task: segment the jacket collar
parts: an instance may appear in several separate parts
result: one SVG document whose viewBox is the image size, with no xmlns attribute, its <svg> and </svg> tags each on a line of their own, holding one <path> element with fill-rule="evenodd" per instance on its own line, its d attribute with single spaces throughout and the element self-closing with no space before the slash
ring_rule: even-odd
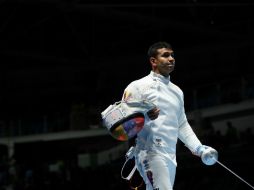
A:
<svg viewBox="0 0 254 190">
<path fill-rule="evenodd" d="M 158 74 L 153 71 L 152 72 L 151 70 L 150 75 L 153 79 L 153 80 L 157 80 L 162 82 L 166 84 L 168 84 L 170 81 L 170 74 L 168 77 L 164 77 L 163 75 Z"/>
</svg>

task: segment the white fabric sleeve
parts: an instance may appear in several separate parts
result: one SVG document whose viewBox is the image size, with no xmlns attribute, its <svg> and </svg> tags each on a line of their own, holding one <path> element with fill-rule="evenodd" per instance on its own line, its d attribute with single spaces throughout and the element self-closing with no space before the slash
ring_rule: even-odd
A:
<svg viewBox="0 0 254 190">
<path fill-rule="evenodd" d="M 140 89 L 140 84 L 139 84 L 134 81 L 135 82 L 132 82 L 126 87 L 122 96 L 122 100 L 128 101 L 129 100 L 136 100 L 138 101 L 143 99 L 143 97 Z M 149 121 L 150 121 L 150 119 L 147 114 L 144 114 L 145 118 L 145 123 Z"/>
<path fill-rule="evenodd" d="M 186 116 L 184 107 L 183 94 L 182 95 L 182 105 L 181 111 L 179 115 L 179 128 L 178 137 L 185 145 L 190 151 L 194 153 L 197 151 L 198 147 L 202 145 L 202 144 L 198 138 L 197 137 L 193 130 L 189 124 L 187 119 Z"/>
<path fill-rule="evenodd" d="M 133 82 L 131 83 L 126 87 L 122 96 L 122 100 L 126 100 L 130 99 L 141 100 L 141 94 L 138 89 L 133 83 Z"/>
<path fill-rule="evenodd" d="M 193 130 L 192 129 L 187 121 L 181 125 L 179 129 L 179 138 L 191 152 L 195 153 L 197 151 L 198 147 L 200 147 L 202 145 L 200 141 L 197 137 Z"/>
</svg>

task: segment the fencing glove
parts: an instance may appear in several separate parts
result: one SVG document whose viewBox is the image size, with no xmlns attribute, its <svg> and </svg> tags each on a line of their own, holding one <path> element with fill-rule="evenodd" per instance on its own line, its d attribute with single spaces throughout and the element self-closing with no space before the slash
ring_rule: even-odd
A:
<svg viewBox="0 0 254 190">
<path fill-rule="evenodd" d="M 206 165 L 211 165 L 215 164 L 218 159 L 218 152 L 213 148 L 209 146 L 203 145 L 202 145 L 197 148 L 196 154 L 201 157 L 202 162 Z"/>
</svg>

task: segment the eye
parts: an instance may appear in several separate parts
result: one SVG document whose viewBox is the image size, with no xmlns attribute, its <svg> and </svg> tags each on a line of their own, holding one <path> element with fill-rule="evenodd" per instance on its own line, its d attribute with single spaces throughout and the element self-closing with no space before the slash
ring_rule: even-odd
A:
<svg viewBox="0 0 254 190">
<path fill-rule="evenodd" d="M 175 56 L 173 52 L 171 53 L 167 52 L 163 54 L 162 53 L 162 57 L 163 57 L 167 58 L 171 56 L 172 57 L 174 58 Z"/>
</svg>

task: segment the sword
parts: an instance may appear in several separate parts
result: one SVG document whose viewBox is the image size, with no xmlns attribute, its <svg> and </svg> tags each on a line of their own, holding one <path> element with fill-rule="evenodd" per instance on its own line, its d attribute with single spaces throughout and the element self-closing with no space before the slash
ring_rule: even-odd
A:
<svg viewBox="0 0 254 190">
<path fill-rule="evenodd" d="M 250 184 L 245 180 L 238 175 L 234 172 L 219 161 L 212 156 L 211 158 L 217 163 L 227 170 L 234 175 L 243 182 L 253 189 L 254 189 L 254 186 L 253 186 Z"/>
<path fill-rule="evenodd" d="M 201 157 L 202 162 L 207 165 L 212 165 L 216 163 L 217 163 L 228 171 L 232 174 L 234 175 L 243 182 L 253 189 L 254 189 L 254 186 L 250 185 L 247 181 L 242 178 L 234 172 L 219 161 L 218 160 L 218 152 L 214 149 L 210 147 L 206 147 L 205 150 L 203 150 Z"/>
</svg>

